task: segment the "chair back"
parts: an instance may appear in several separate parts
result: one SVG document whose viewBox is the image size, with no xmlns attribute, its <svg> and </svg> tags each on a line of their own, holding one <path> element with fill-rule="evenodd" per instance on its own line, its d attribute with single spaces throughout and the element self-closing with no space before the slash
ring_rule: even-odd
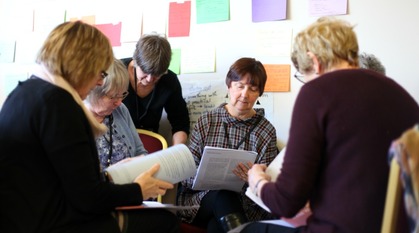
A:
<svg viewBox="0 0 419 233">
<path fill-rule="evenodd" d="M 148 153 L 152 153 L 160 150 L 168 148 L 168 144 L 164 137 L 159 134 L 152 131 L 141 129 L 137 129 L 138 134 L 145 148 L 148 152 Z"/>
<path fill-rule="evenodd" d="M 148 153 L 152 153 L 163 149 L 166 149 L 168 146 L 167 142 L 164 137 L 159 134 L 152 131 L 141 129 L 137 129 L 138 134 L 145 148 L 148 152 Z M 157 199 L 157 201 L 161 203 L 163 202 L 162 197 L 160 194 Z"/>
<path fill-rule="evenodd" d="M 399 206 L 401 199 L 401 195 L 402 191 L 401 186 L 400 171 L 400 167 L 395 157 L 393 157 L 391 161 L 390 168 L 390 172 L 388 181 L 386 198 L 383 218 L 381 230 L 381 233 L 396 233 L 396 228 Z"/>
<path fill-rule="evenodd" d="M 382 233 L 396 232 L 396 223 L 400 223 L 397 218 L 399 211 L 399 203 L 401 203 L 401 194 L 403 189 L 404 204 L 409 224 L 410 232 L 419 233 L 419 207 L 418 203 L 419 199 L 419 125 L 415 125 L 414 127 L 405 131 L 398 139 L 394 140 L 391 146 L 389 155 L 392 156 L 392 159 L 387 192 L 386 202 L 382 227 Z"/>
</svg>

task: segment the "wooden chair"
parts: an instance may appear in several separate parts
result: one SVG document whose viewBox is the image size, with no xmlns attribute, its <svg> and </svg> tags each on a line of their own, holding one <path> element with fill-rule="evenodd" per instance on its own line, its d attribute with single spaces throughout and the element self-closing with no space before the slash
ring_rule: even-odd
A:
<svg viewBox="0 0 419 233">
<path fill-rule="evenodd" d="M 387 194 L 383 219 L 381 233 L 392 233 L 402 229 L 406 224 L 403 219 L 398 219 L 399 214 L 404 215 L 399 210 L 404 209 L 406 215 L 409 230 L 416 233 L 419 232 L 419 207 L 418 203 L 419 199 L 419 124 L 416 124 L 415 126 L 407 130 L 397 139 L 393 141 L 389 151 L 389 154 L 392 158 L 388 183 Z"/>
<path fill-rule="evenodd" d="M 152 131 L 141 129 L 137 129 L 137 131 L 142 142 L 146 150 L 150 153 L 152 153 L 160 150 L 165 149 L 169 146 L 165 138 L 159 134 Z"/>
<path fill-rule="evenodd" d="M 399 205 L 401 201 L 402 188 L 400 176 L 400 167 L 396 159 L 397 158 L 393 158 L 390 165 L 390 172 L 388 181 L 386 198 L 383 218 L 381 230 L 381 233 L 396 233 L 396 227 L 399 208 Z"/>
<path fill-rule="evenodd" d="M 148 152 L 148 153 L 152 153 L 160 150 L 168 148 L 168 144 L 165 138 L 159 134 L 152 131 L 141 129 L 137 129 L 138 134 L 145 148 Z M 173 194 L 170 195 L 170 198 L 168 197 L 169 193 L 176 192 L 176 188 L 175 191 L 170 191 L 172 190 L 167 191 L 165 195 L 162 197 L 163 196 L 158 196 L 157 201 L 162 203 L 166 203 L 167 199 L 173 199 Z"/>
</svg>

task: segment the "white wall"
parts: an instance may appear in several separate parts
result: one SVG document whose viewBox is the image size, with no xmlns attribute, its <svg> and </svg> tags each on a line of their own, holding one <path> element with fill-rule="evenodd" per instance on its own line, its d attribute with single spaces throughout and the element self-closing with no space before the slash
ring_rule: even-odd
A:
<svg viewBox="0 0 419 233">
<path fill-rule="evenodd" d="M 349 0 L 348 7 L 348 14 L 337 18 L 345 19 L 356 25 L 355 29 L 357 33 L 361 51 L 375 54 L 382 62 L 386 68 L 387 75 L 402 85 L 419 103 L 419 82 L 416 77 L 419 73 L 419 28 L 417 24 L 419 20 L 419 1 L 413 0 Z M 294 34 L 318 18 L 308 16 L 308 0 L 288 0 L 288 7 L 287 20 L 273 22 L 251 23 L 251 0 L 230 0 L 230 21 L 196 25 L 195 6 L 196 1 L 192 0 L 192 13 L 190 37 L 174 38 L 169 38 L 173 48 L 187 46 L 191 43 L 202 42 L 214 45 L 216 52 L 216 73 L 179 74 L 181 82 L 195 81 L 199 83 L 209 79 L 222 82 L 229 67 L 237 58 L 244 56 L 256 57 L 264 63 L 291 64 L 289 57 L 261 57 L 256 53 L 257 41 L 254 36 L 256 30 L 263 28 L 293 29 Z M 0 40 L 33 37 L 33 44 L 27 49 L 36 51 L 45 34 L 38 35 L 21 33 L 19 29 L 28 26 L 17 23 L 20 17 L 24 17 L 25 9 L 36 7 L 40 1 L 18 0 L 0 0 Z M 291 92 L 273 94 L 274 110 L 271 120 L 277 130 L 278 141 L 280 145 L 285 144 L 288 139 L 288 133 L 292 109 L 295 99 L 301 85 L 298 81 L 291 78 Z M 107 6 L 111 6 L 115 13 L 125 12 L 127 8 L 136 9 L 140 12 L 152 1 L 161 4 L 161 17 L 167 17 L 167 5 L 169 1 L 164 0 L 134 1 L 108 1 L 98 1 L 97 9 Z M 0 63 L 0 84 L 4 86 L 4 79 L 11 70 L 19 70 L 24 73 L 26 64 L 10 64 Z M 51 0 L 47 2 L 53 7 L 57 7 L 57 2 L 60 7 L 73 7 L 78 1 Z M 131 56 L 133 52 L 130 49 L 116 52 L 118 57 Z M 0 102 L 7 93 L 1 93 Z M 296 71 L 292 67 L 291 75 Z"/>
</svg>

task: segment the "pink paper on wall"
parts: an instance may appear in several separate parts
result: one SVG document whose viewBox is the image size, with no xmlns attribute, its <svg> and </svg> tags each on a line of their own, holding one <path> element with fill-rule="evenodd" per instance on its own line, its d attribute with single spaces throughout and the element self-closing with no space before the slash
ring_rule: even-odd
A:
<svg viewBox="0 0 419 233">
<path fill-rule="evenodd" d="M 121 46 L 121 29 L 122 23 L 120 22 L 117 24 L 96 24 L 95 26 L 103 33 L 107 36 L 110 41 L 110 42 L 113 47 L 116 46 Z"/>
<path fill-rule="evenodd" d="M 178 37 L 189 36 L 190 28 L 191 6 L 191 1 L 186 1 L 183 3 L 171 2 L 169 8 L 169 37 Z"/>
</svg>

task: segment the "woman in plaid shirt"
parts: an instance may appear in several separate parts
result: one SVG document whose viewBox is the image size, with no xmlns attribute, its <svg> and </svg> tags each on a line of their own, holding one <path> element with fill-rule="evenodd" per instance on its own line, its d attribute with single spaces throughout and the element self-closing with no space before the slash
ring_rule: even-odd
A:
<svg viewBox="0 0 419 233">
<path fill-rule="evenodd" d="M 199 165 L 204 147 L 209 146 L 258 152 L 255 163 L 269 164 L 278 154 L 276 132 L 275 128 L 264 116 L 264 109 L 253 109 L 256 99 L 263 94 L 267 76 L 262 63 L 252 58 L 240 58 L 231 66 L 226 78 L 229 96 L 229 103 L 224 103 L 211 111 L 204 113 L 198 120 L 191 135 L 189 147 L 195 159 L 196 165 Z M 180 211 L 179 215 L 182 221 L 205 228 L 210 232 L 226 232 L 231 228 L 247 221 L 252 221 L 275 218 L 245 196 L 245 191 L 248 186 L 247 181 L 247 171 L 253 164 L 239 164 L 233 171 L 239 178 L 246 182 L 240 193 L 224 190 L 216 190 L 196 191 L 191 189 L 194 177 L 182 182 L 178 199 L 178 204 L 187 206 L 194 205 L 200 205 L 200 209 L 195 209 Z"/>
</svg>

